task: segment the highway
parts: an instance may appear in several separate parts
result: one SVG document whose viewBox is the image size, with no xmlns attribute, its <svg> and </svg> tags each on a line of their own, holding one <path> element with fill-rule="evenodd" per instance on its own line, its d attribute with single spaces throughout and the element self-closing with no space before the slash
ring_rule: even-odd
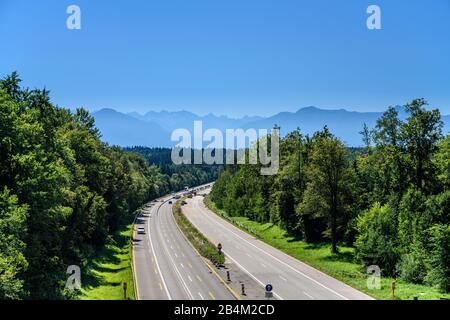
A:
<svg viewBox="0 0 450 320">
<path fill-rule="evenodd" d="M 235 263 L 263 287 L 269 283 L 273 285 L 274 296 L 279 299 L 296 300 L 369 300 L 371 297 L 347 285 L 268 245 L 234 226 L 230 223 L 215 214 L 205 207 L 202 196 L 196 196 L 192 199 L 187 199 L 188 204 L 183 206 L 183 210 L 190 221 L 211 241 L 216 244 L 221 243 L 226 257 Z"/>
<path fill-rule="evenodd" d="M 175 222 L 172 212 L 172 205 L 168 203 L 168 197 L 162 201 L 156 202 L 151 207 L 147 207 L 142 215 L 136 219 L 136 227 L 145 227 L 145 234 L 134 233 L 133 249 L 132 258 L 134 266 L 135 288 L 137 299 L 148 300 L 228 300 L 236 299 L 231 293 L 182 235 Z"/>
</svg>

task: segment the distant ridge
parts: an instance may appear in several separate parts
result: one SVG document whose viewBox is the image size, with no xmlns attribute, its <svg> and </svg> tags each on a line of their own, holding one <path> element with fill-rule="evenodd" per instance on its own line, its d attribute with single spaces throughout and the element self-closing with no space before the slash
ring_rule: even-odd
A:
<svg viewBox="0 0 450 320">
<path fill-rule="evenodd" d="M 103 140 L 111 144 L 122 146 L 172 147 L 174 143 L 170 141 L 171 132 L 178 128 L 184 128 L 193 133 L 193 122 L 199 120 L 203 121 L 203 130 L 214 128 L 221 130 L 224 134 L 226 129 L 232 129 L 241 128 L 246 129 L 250 128 L 271 130 L 274 125 L 280 125 L 282 136 L 298 128 L 305 134 L 312 134 L 326 125 L 331 131 L 349 146 L 362 146 L 360 133 L 365 122 L 371 128 L 375 127 L 376 122 L 381 116 L 383 112 L 365 112 L 349 111 L 341 108 L 333 110 L 318 108 L 314 106 L 309 106 L 300 109 L 295 112 L 281 112 L 269 117 L 248 116 L 240 118 L 233 118 L 211 114 L 200 116 L 188 111 L 150 111 L 142 115 L 135 112 L 125 114 L 109 108 L 102 109 L 93 113 L 97 126 L 102 134 Z M 448 134 L 450 130 L 450 114 L 442 117 L 444 124 L 444 133 Z M 402 106 L 395 107 L 399 113 L 399 117 L 404 120 L 407 114 Z"/>
<path fill-rule="evenodd" d="M 128 146 L 137 145 L 157 147 L 158 146 L 170 146 L 170 133 L 162 128 L 157 123 L 145 122 L 130 116 L 116 111 L 112 109 L 103 109 L 93 113 L 95 119 L 96 125 L 99 129 L 102 135 L 103 140 L 111 144 L 122 146 Z"/>
</svg>

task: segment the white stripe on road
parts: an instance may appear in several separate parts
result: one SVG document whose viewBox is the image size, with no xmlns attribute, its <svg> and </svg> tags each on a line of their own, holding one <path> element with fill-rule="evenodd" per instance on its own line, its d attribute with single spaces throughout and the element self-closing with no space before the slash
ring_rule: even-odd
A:
<svg viewBox="0 0 450 320">
<path fill-rule="evenodd" d="M 167 247 L 164 242 L 162 242 L 163 246 L 164 249 L 170 261 L 171 261 L 174 268 L 174 270 L 179 279 L 180 279 L 181 283 L 185 290 L 191 300 L 194 300 L 194 296 L 192 294 L 183 278 L 174 261 L 172 257 L 169 253 L 169 251 Z M 159 234 L 162 239 L 162 236 L 159 230 L 157 228 L 157 231 Z"/>
<path fill-rule="evenodd" d="M 156 256 L 152 241 L 151 240 L 151 235 L 148 236 L 150 242 L 151 248 L 152 251 L 155 259 L 156 265 L 160 275 L 161 279 L 163 283 L 164 288 L 169 300 L 172 300 L 172 298 L 170 294 L 165 280 L 160 268 L 157 257 Z M 148 230 L 150 230 L 150 220 L 148 220 Z"/>
<path fill-rule="evenodd" d="M 330 288 L 324 285 L 318 281 L 312 278 L 283 261 L 279 259 L 271 254 L 265 251 L 254 244 L 248 241 L 228 228 L 209 216 L 210 214 L 204 209 L 199 206 L 197 200 L 196 202 L 195 200 L 194 205 L 202 211 L 206 213 L 205 216 L 211 221 L 212 221 L 237 237 L 247 243 L 261 252 L 269 256 L 280 263 L 286 266 L 295 272 L 310 280 L 320 286 L 326 289 L 340 297 L 346 300 L 348 300 L 349 299 Z M 216 217 L 220 220 L 221 218 Z"/>
</svg>

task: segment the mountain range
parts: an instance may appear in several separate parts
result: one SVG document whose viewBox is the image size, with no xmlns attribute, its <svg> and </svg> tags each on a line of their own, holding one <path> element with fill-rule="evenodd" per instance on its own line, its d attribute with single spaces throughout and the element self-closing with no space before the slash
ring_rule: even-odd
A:
<svg viewBox="0 0 450 320">
<path fill-rule="evenodd" d="M 332 132 L 349 146 L 357 147 L 362 145 L 360 132 L 365 122 L 372 129 L 375 125 L 377 120 L 383 114 L 379 112 L 356 112 L 343 109 L 329 110 L 311 106 L 300 109 L 296 112 L 281 112 L 269 117 L 247 116 L 240 118 L 233 118 L 211 114 L 200 116 L 188 111 L 177 111 L 173 112 L 165 111 L 151 111 L 142 115 L 135 112 L 123 113 L 107 108 L 92 113 L 92 114 L 105 142 L 123 147 L 130 146 L 165 147 L 172 147 L 176 144 L 170 140 L 172 131 L 179 128 L 184 128 L 193 133 L 193 121 L 202 121 L 203 131 L 210 128 L 218 129 L 225 134 L 225 130 L 241 128 L 245 130 L 250 128 L 271 130 L 276 125 L 281 126 L 281 135 L 285 135 L 299 127 L 304 134 L 312 134 L 326 125 Z M 448 134 L 450 129 L 450 114 L 442 117 L 444 124 L 444 133 Z M 397 106 L 400 119 L 406 119 L 407 115 L 403 107 Z"/>
</svg>

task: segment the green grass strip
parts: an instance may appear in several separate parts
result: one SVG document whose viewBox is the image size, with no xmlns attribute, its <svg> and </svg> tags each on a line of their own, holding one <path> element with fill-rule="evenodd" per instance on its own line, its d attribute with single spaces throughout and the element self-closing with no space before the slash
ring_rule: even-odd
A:
<svg viewBox="0 0 450 320">
<path fill-rule="evenodd" d="M 81 294 L 79 298 L 83 300 L 124 300 L 123 282 L 127 282 L 127 299 L 135 300 L 131 265 L 130 258 L 130 236 L 133 224 L 128 221 L 111 238 L 109 242 L 103 249 L 98 252 L 87 268 L 86 272 L 82 272 L 82 287 Z"/>
<path fill-rule="evenodd" d="M 225 261 L 225 257 L 224 253 L 218 254 L 216 246 L 212 243 L 201 233 L 197 230 L 185 216 L 182 212 L 181 207 L 180 201 L 177 201 L 172 208 L 175 219 L 179 227 L 189 241 L 200 254 L 215 264 L 223 264 Z"/>
</svg>

